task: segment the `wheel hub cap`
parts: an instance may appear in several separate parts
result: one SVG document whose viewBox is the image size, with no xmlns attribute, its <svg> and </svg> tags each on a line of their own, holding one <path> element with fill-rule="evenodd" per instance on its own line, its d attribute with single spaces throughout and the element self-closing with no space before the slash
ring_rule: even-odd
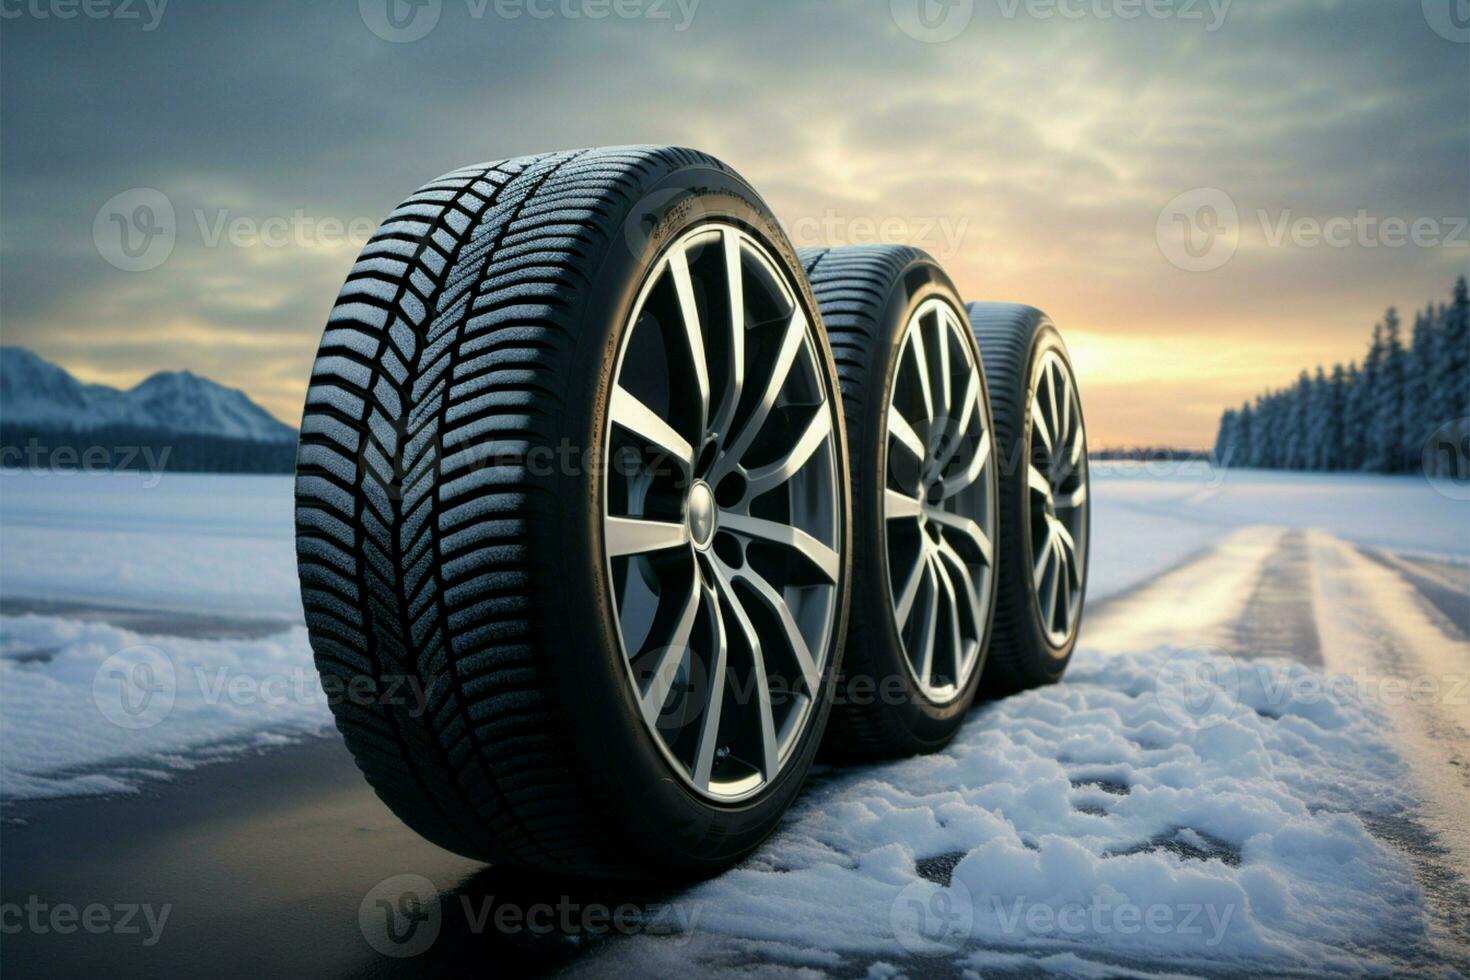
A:
<svg viewBox="0 0 1470 980">
<path fill-rule="evenodd" d="M 708 484 L 699 480 L 691 488 L 688 505 L 688 522 L 691 538 L 695 546 L 700 549 L 708 548 L 713 539 L 718 524 L 714 496 Z"/>
</svg>

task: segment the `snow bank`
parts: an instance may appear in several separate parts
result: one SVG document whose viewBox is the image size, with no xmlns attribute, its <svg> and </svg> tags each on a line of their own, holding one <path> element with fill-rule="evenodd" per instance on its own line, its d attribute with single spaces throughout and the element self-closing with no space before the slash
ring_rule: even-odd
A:
<svg viewBox="0 0 1470 980">
<path fill-rule="evenodd" d="M 1277 660 L 1244 665 L 1198 652 L 1163 648 L 1122 656 L 1079 652 L 1065 683 L 983 708 L 947 752 L 868 769 L 829 773 L 802 797 L 779 833 L 747 864 L 682 896 L 698 923 L 684 955 L 721 958 L 758 941 L 761 956 L 794 966 L 851 967 L 903 950 L 911 961 L 939 957 L 957 968 L 1038 970 L 1073 975 L 1116 975 L 1110 956 L 1180 968 L 1269 963 L 1273 969 L 1362 971 L 1424 941 L 1427 927 L 1416 884 L 1404 859 L 1369 834 L 1358 814 L 1396 810 L 1407 802 L 1396 787 L 1400 764 L 1381 735 L 1382 717 L 1353 699 L 1297 705 L 1280 694 L 1309 679 L 1310 669 Z M 617 952 L 632 962 L 657 953 L 645 937 Z"/>
<path fill-rule="evenodd" d="M 132 791 L 144 780 L 306 732 L 320 732 L 330 724 L 329 708 L 312 662 L 304 626 L 261 640 L 205 641 L 143 636 L 105 624 L 28 615 L 0 617 L 0 797 L 15 799 Z"/>
</svg>

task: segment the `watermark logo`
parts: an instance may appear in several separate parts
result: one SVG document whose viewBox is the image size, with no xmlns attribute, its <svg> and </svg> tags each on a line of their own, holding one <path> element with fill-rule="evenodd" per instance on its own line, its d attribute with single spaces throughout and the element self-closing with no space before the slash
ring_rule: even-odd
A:
<svg viewBox="0 0 1470 980">
<path fill-rule="evenodd" d="M 972 934 L 974 927 L 974 907 L 970 891 L 963 883 L 953 880 L 948 887 L 923 879 L 906 886 L 890 906 L 890 924 L 894 937 L 905 950 L 918 956 L 943 956 L 958 952 Z"/>
<path fill-rule="evenodd" d="M 366 894 L 359 908 L 359 926 L 364 937 L 372 948 L 383 955 L 395 958 L 413 957 L 427 951 L 437 939 L 442 925 L 442 909 L 439 893 L 431 881 L 418 874 L 401 874 L 381 881 Z"/>
<path fill-rule="evenodd" d="M 958 37 L 968 26 L 973 18 L 975 10 L 975 0 L 890 0 L 890 12 L 895 23 L 907 36 L 924 43 L 942 43 Z"/>
<path fill-rule="evenodd" d="M 1422 0 L 1422 10 L 1426 21 L 1435 33 L 1448 40 L 1458 43 L 1470 43 L 1470 0 Z"/>
<path fill-rule="evenodd" d="M 152 188 L 133 188 L 115 195 L 102 205 L 94 218 L 93 237 L 98 252 L 108 263 L 123 271 L 134 272 L 151 270 L 162 264 L 172 252 L 177 236 L 176 216 L 172 202 L 164 193 Z"/>
<path fill-rule="evenodd" d="M 438 23 L 442 10 L 442 0 L 359 0 L 358 5 L 361 18 L 370 31 L 382 40 L 392 43 L 406 43 L 419 40 L 428 35 Z"/>
<path fill-rule="evenodd" d="M 1156 223 L 1156 240 L 1162 254 L 1173 265 L 1186 271 L 1201 272 L 1218 269 L 1232 258 L 1239 244 L 1240 224 L 1238 211 L 1232 197 L 1217 188 L 1198 188 L 1176 196 L 1161 210 Z"/>
<path fill-rule="evenodd" d="M 1240 692 L 1239 675 L 1235 661 L 1225 651 L 1214 648 L 1192 648 L 1178 651 L 1170 657 L 1156 675 L 1152 695 L 1155 702 L 1174 723 L 1185 729 L 1199 731 L 1211 728 L 1230 718 L 1235 711 Z"/>
<path fill-rule="evenodd" d="M 1432 488 L 1442 496 L 1459 501 L 1470 501 L 1470 418 L 1461 418 L 1442 424 L 1429 436 L 1423 447 L 1421 459 L 1422 473 Z"/>
<path fill-rule="evenodd" d="M 173 711 L 177 690 L 177 675 L 172 661 L 164 651 L 152 646 L 140 645 L 121 650 L 105 659 L 94 674 L 92 689 L 93 700 L 99 712 L 106 720 L 123 729 L 134 730 L 150 728 L 162 722 Z"/>
</svg>

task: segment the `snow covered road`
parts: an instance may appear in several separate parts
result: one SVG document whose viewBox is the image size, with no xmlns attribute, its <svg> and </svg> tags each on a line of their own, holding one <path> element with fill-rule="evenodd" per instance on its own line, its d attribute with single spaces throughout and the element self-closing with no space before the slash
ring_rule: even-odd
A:
<svg viewBox="0 0 1470 980">
<path fill-rule="evenodd" d="M 1411 479 L 1152 472 L 1138 467 L 1100 468 L 1094 483 L 1093 575 L 1080 649 L 1064 684 L 981 707 L 947 751 L 875 767 L 820 769 L 776 836 L 742 867 L 672 899 L 687 927 L 675 936 L 644 935 L 597 944 L 570 972 L 711 970 L 824 971 L 848 975 L 1036 973 L 1078 975 L 1470 971 L 1470 880 L 1470 596 L 1468 508 Z M 328 725 L 299 620 L 290 565 L 289 481 L 189 477 L 153 493 L 82 483 L 62 490 L 9 474 L 0 483 L 0 596 L 0 790 L 8 798 L 135 790 L 157 776 L 263 743 L 317 733 Z M 108 721 L 114 686 L 141 670 L 168 679 L 169 708 L 146 726 Z M 232 501 L 229 513 L 199 504 L 201 495 Z"/>
</svg>

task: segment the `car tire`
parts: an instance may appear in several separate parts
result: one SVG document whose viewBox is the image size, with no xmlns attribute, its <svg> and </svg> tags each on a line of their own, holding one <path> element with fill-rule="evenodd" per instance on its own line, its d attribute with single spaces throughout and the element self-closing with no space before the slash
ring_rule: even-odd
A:
<svg viewBox="0 0 1470 980">
<path fill-rule="evenodd" d="M 801 250 L 801 258 L 822 311 L 841 380 L 853 479 L 854 561 L 852 626 L 826 746 L 833 757 L 882 757 L 934 751 L 949 743 L 972 703 L 986 657 L 997 582 L 994 565 L 998 492 L 996 468 L 990 461 L 992 430 L 984 367 L 960 299 L 950 279 L 930 256 L 912 247 L 873 245 Z"/>
<path fill-rule="evenodd" d="M 1089 480 L 1085 427 L 1073 367 L 1059 331 L 1044 313 L 1029 306 L 1001 303 L 970 303 L 967 310 L 988 373 L 1000 463 L 1001 534 L 997 550 L 1000 580 L 992 648 L 980 686 L 983 698 L 1001 697 L 1060 680 L 1072 655 L 1081 623 L 1087 580 L 1090 517 Z"/>
<path fill-rule="evenodd" d="M 472 858 L 565 874 L 631 879 L 704 877 L 741 860 L 770 833 L 804 781 L 825 724 L 845 629 L 850 555 L 845 438 L 836 375 L 818 312 L 789 242 L 761 198 L 730 168 L 701 152 L 675 148 L 619 147 L 538 155 L 462 168 L 427 184 L 390 214 L 360 254 L 329 318 L 314 368 L 301 429 L 296 495 L 299 570 L 309 635 L 338 726 L 368 782 L 395 813 L 431 842 Z"/>
</svg>

